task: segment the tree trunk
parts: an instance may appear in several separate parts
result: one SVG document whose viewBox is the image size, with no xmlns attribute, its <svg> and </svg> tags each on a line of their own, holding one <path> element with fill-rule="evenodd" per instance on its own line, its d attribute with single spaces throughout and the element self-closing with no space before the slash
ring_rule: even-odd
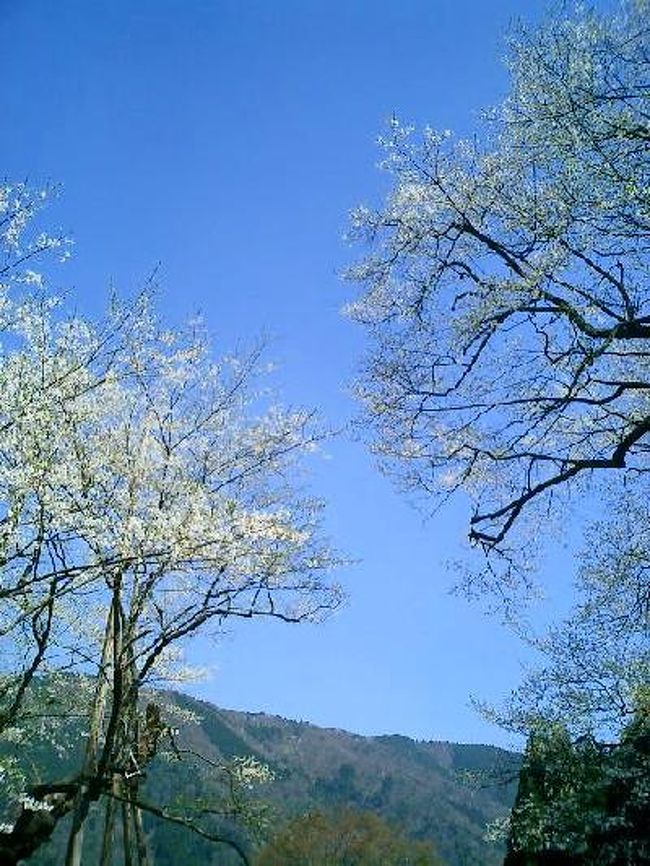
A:
<svg viewBox="0 0 650 866">
<path fill-rule="evenodd" d="M 116 802 L 113 797 L 108 797 L 106 804 L 102 843 L 99 866 L 112 866 L 113 860 L 113 843 L 115 816 L 115 808 Z M 116 783 L 114 779 L 112 785 L 114 794 Z"/>
<path fill-rule="evenodd" d="M 118 619 L 117 598 L 114 597 L 107 619 L 101 660 L 89 722 L 88 737 L 82 769 L 84 780 L 80 786 L 75 799 L 73 821 L 69 836 L 65 862 L 65 866 L 82 866 L 83 829 L 92 797 L 89 788 L 88 781 L 96 774 L 100 739 L 105 716 L 109 685 L 109 670 L 113 667 L 113 679 L 115 674 L 115 658 L 117 649 L 116 636 L 119 632 Z"/>
</svg>

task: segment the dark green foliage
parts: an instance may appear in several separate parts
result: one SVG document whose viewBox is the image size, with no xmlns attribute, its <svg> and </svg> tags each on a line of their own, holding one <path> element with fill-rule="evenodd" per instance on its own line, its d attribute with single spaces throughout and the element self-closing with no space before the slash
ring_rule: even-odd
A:
<svg viewBox="0 0 650 866">
<path fill-rule="evenodd" d="M 213 744 L 217 744 L 220 752 L 224 757 L 242 757 L 253 754 L 256 757 L 261 757 L 256 753 L 251 751 L 250 746 L 240 737 L 214 712 L 202 714 L 202 719 L 201 726 L 205 734 Z"/>
<path fill-rule="evenodd" d="M 346 803 L 350 806 L 364 802 L 366 798 L 363 792 L 355 785 L 355 767 L 349 763 L 344 763 L 339 766 L 335 776 L 330 779 L 316 778 L 314 785 L 314 797 L 324 804 Z"/>
<path fill-rule="evenodd" d="M 650 862 L 650 706 L 640 706 L 635 719 L 625 730 L 618 744 L 604 745 L 587 736 L 573 742 L 564 728 L 558 725 L 546 725 L 531 734 L 524 761 L 513 815 L 506 866 L 641 866 Z"/>
</svg>

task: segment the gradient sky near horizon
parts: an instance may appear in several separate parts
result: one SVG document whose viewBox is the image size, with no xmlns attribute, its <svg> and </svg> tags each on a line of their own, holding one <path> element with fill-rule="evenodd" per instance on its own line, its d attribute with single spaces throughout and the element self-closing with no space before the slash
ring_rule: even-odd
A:
<svg viewBox="0 0 650 866">
<path fill-rule="evenodd" d="M 161 311 L 173 325 L 200 310 L 221 351 L 268 337 L 268 357 L 278 365 L 272 383 L 286 403 L 315 406 L 330 426 L 344 427 L 357 412 L 348 390 L 363 351 L 363 334 L 339 313 L 354 291 L 338 274 L 358 253 L 343 242 L 348 210 L 362 202 L 377 203 L 387 186 L 377 167 L 376 138 L 393 112 L 405 121 L 472 133 L 481 108 L 497 102 L 507 90 L 503 38 L 513 18 L 540 16 L 545 5 L 539 0 L 255 0 L 0 0 L 1 169 L 5 178 L 60 184 L 61 194 L 48 210 L 47 225 L 65 228 L 75 239 L 74 256 L 56 278 L 79 309 L 96 315 L 102 309 L 111 287 L 128 296 L 158 267 Z M 343 434 L 313 464 L 312 491 L 329 502 L 326 529 L 337 547 L 357 561 L 339 573 L 350 603 L 323 625 L 293 627 L 249 621 L 215 643 L 198 642 L 190 658 L 213 669 L 209 680 L 190 689 L 194 694 L 229 708 L 273 713 L 366 734 L 401 733 L 419 738 L 509 744 L 512 738 L 482 720 L 469 704 L 469 695 L 495 700 L 517 684 L 526 655 L 521 643 L 493 617 L 448 592 L 454 578 L 444 564 L 462 551 L 468 504 L 458 499 L 426 522 L 377 471 L 361 443 Z"/>
</svg>

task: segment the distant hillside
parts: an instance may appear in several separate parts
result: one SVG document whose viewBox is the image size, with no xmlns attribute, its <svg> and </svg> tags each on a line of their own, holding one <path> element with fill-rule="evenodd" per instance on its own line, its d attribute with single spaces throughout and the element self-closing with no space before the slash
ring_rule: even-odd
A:
<svg viewBox="0 0 650 866">
<path fill-rule="evenodd" d="M 415 741 L 403 736 L 366 737 L 264 714 L 251 714 L 225 710 L 176 694 L 174 701 L 202 716 L 200 729 L 192 732 L 196 747 L 205 751 L 214 748 L 222 755 L 253 755 L 270 765 L 276 774 L 276 781 L 268 789 L 268 794 L 284 816 L 289 817 L 311 809 L 345 805 L 373 811 L 399 826 L 413 838 L 432 840 L 450 866 L 496 866 L 502 862 L 504 851 L 484 842 L 485 825 L 510 807 L 515 795 L 515 785 L 482 787 L 468 783 L 467 776 L 484 770 L 487 782 L 490 772 L 517 768 L 519 756 L 491 746 Z"/>
<path fill-rule="evenodd" d="M 413 838 L 431 841 L 448 866 L 501 866 L 504 850 L 484 841 L 485 825 L 510 807 L 515 796 L 515 785 L 487 785 L 488 777 L 495 771 L 517 771 L 519 756 L 491 746 L 415 741 L 403 736 L 366 737 L 264 714 L 252 714 L 220 709 L 177 693 L 169 693 L 166 698 L 182 711 L 189 711 L 199 719 L 195 722 L 181 721 L 178 742 L 210 758 L 251 755 L 271 766 L 277 779 L 265 788 L 262 795 L 273 803 L 275 825 L 279 830 L 288 819 L 310 810 L 346 806 L 375 812 Z M 182 829 L 148 821 L 148 828 L 155 866 L 213 866 L 234 862 L 224 852 Z M 147 784 L 151 798 L 162 799 L 183 792 L 188 798 L 209 796 L 205 782 L 181 764 L 158 760 L 150 770 Z M 54 866 L 60 862 L 61 839 L 56 839 L 31 862 L 39 866 Z M 467 776 L 485 773 L 486 785 L 469 783 Z M 88 835 L 99 837 L 100 814 Z"/>
</svg>

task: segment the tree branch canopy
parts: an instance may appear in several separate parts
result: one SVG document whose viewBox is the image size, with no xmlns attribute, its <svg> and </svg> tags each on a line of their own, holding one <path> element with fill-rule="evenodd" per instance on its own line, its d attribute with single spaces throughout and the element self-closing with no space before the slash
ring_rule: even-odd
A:
<svg viewBox="0 0 650 866">
<path fill-rule="evenodd" d="M 33 853 L 65 814 L 73 815 L 65 866 L 83 863 L 83 828 L 91 803 L 99 799 L 125 800 L 123 836 L 144 852 L 138 787 L 161 734 L 160 710 L 142 707 L 142 688 L 192 678 L 182 652 L 190 639 L 202 630 L 218 631 L 229 618 L 271 617 L 291 623 L 322 618 L 342 601 L 339 588 L 326 577 L 338 560 L 320 531 L 321 503 L 305 495 L 294 481 L 303 459 L 323 438 L 312 411 L 281 409 L 260 389 L 261 349 L 214 358 L 204 326 L 197 320 L 178 332 L 165 329 L 154 311 L 149 290 L 129 305 L 115 301 L 101 323 L 66 314 L 60 302 L 46 295 L 42 277 L 30 269 L 41 254 L 62 246 L 45 235 L 29 240 L 29 223 L 41 199 L 24 188 L 0 185 L 0 461 L 0 729 L 3 788 L 0 854 L 8 864 Z M 42 779 L 35 801 L 33 744 L 72 754 L 78 763 L 73 787 L 62 794 L 57 779 Z M 79 718 L 70 718 L 70 692 L 74 688 Z M 107 818 L 106 846 L 114 829 Z M 69 738 L 83 742 L 82 755 Z"/>
<path fill-rule="evenodd" d="M 357 384 L 373 448 L 383 466 L 412 491 L 445 493 L 463 487 L 475 500 L 469 537 L 488 551 L 503 549 L 514 526 L 531 508 L 601 470 L 646 471 L 650 434 L 650 11 L 647 2 L 628 3 L 620 14 L 602 16 L 586 10 L 554 19 L 529 32 L 521 26 L 509 41 L 510 94 L 503 104 L 486 115 L 482 134 L 469 142 L 426 128 L 420 136 L 394 119 L 381 143 L 393 187 L 379 208 L 360 207 L 353 213 L 351 237 L 367 246 L 367 255 L 347 272 L 361 292 L 347 312 L 368 330 L 373 343 Z"/>
</svg>

